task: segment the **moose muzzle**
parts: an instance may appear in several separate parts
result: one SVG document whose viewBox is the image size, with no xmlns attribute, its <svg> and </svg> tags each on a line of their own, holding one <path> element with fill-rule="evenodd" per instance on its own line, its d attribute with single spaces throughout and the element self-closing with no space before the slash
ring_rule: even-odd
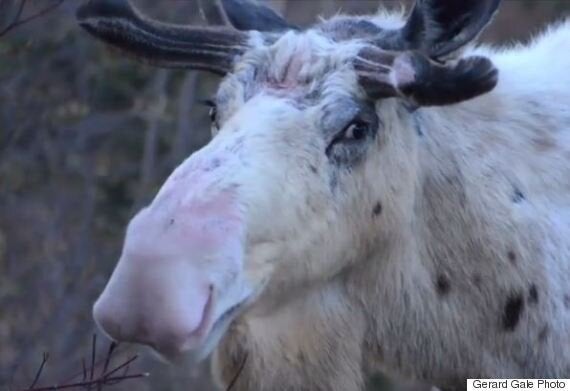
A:
<svg viewBox="0 0 570 391">
<path fill-rule="evenodd" d="M 172 358 L 190 350 L 201 350 L 215 342 L 210 340 L 223 333 L 219 330 L 228 325 L 232 315 L 251 293 L 242 275 L 245 243 L 244 225 L 237 187 L 220 179 L 216 172 L 228 159 L 215 153 L 200 151 L 185 162 L 172 174 L 150 206 L 142 210 L 129 224 L 122 255 L 104 291 L 94 305 L 94 317 L 99 326 L 114 340 L 141 343 L 149 346 L 168 358 Z"/>
</svg>

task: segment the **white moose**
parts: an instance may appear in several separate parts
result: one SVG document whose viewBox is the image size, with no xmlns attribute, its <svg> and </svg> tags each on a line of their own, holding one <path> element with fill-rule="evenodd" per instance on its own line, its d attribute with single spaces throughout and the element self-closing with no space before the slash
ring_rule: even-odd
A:
<svg viewBox="0 0 570 391">
<path fill-rule="evenodd" d="M 222 0 L 233 27 L 196 27 L 165 24 L 145 17 L 124 0 L 92 0 L 78 11 L 79 24 L 94 36 L 142 60 L 158 66 L 208 70 L 225 76 L 213 101 L 212 142 L 185 160 L 170 176 L 154 200 L 130 221 L 120 261 L 93 310 L 97 323 L 113 339 L 147 344 L 168 359 L 203 358 L 214 350 L 214 371 L 221 383 L 228 383 L 248 356 L 233 390 L 362 390 L 366 374 L 381 368 L 449 389 L 463 389 L 468 377 L 570 377 L 570 21 L 559 23 L 529 44 L 499 49 L 469 46 L 497 11 L 500 0 L 419 0 L 407 18 L 388 12 L 369 17 L 339 16 L 301 31 L 264 6 L 241 0 Z"/>
</svg>

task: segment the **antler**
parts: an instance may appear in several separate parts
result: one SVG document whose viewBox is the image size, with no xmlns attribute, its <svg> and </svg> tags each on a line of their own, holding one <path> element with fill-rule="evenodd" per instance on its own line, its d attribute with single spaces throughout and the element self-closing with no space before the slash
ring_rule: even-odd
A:
<svg viewBox="0 0 570 391">
<path fill-rule="evenodd" d="M 353 63 L 360 80 L 360 84 L 369 95 L 375 99 L 391 97 L 398 97 L 403 98 L 418 106 L 435 106 L 452 104 L 467 100 L 491 91 L 496 85 L 498 81 L 498 71 L 489 59 L 477 56 L 463 58 L 456 62 L 443 64 L 437 63 L 418 51 L 410 51 L 400 52 L 386 51 L 374 46 L 366 46 L 359 54 Z"/>
<path fill-rule="evenodd" d="M 236 57 L 244 53 L 249 47 L 249 40 L 252 33 L 239 31 L 227 26 L 207 27 L 198 27 L 178 25 L 159 22 L 146 17 L 136 9 L 126 0 L 92 0 L 78 9 L 77 16 L 79 23 L 83 28 L 96 37 L 134 56 L 138 59 L 160 67 L 201 69 L 223 74 L 231 70 Z"/>
</svg>

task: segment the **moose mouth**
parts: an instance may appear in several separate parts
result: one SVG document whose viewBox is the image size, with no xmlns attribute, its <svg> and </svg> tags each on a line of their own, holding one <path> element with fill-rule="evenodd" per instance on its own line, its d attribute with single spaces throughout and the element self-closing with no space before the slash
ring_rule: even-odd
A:
<svg viewBox="0 0 570 391">
<path fill-rule="evenodd" d="M 226 310 L 215 320 L 213 320 L 214 304 L 214 300 L 211 294 L 204 312 L 204 316 L 201 326 L 189 338 L 188 343 L 180 349 L 170 349 L 158 348 L 158 346 L 150 346 L 153 352 L 162 360 L 171 364 L 188 364 L 193 365 L 205 359 L 215 349 L 233 321 L 244 312 L 246 306 L 251 301 L 249 297 L 244 299 Z"/>
</svg>

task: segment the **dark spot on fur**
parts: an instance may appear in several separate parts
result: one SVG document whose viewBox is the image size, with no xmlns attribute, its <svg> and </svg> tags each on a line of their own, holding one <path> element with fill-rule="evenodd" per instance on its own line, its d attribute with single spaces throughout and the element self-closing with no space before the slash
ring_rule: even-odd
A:
<svg viewBox="0 0 570 391">
<path fill-rule="evenodd" d="M 507 255 L 510 262 L 514 264 L 516 263 L 516 255 L 513 250 L 509 251 Z"/>
<path fill-rule="evenodd" d="M 532 284 L 530 287 L 529 292 L 529 296 L 528 301 L 530 304 L 534 304 L 538 303 L 539 298 L 538 297 L 538 292 L 537 288 L 535 284 Z"/>
<path fill-rule="evenodd" d="M 221 163 L 220 159 L 218 158 L 214 158 L 207 164 L 209 165 L 204 166 L 203 171 L 208 172 L 215 170 L 220 167 Z"/>
<path fill-rule="evenodd" d="M 515 186 L 513 195 L 512 200 L 515 203 L 519 203 L 526 199 L 525 198 L 525 197 L 521 190 Z"/>
<path fill-rule="evenodd" d="M 332 192 L 334 192 L 336 189 L 338 185 L 338 177 L 336 173 L 336 172 L 332 174 L 330 178 L 329 185 Z"/>
<path fill-rule="evenodd" d="M 504 314 L 503 312 L 502 322 L 503 328 L 507 331 L 513 331 L 518 324 L 521 316 L 524 309 L 524 299 L 520 294 L 516 294 L 509 297 L 504 308 Z"/>
<path fill-rule="evenodd" d="M 169 223 L 171 225 L 173 225 L 175 221 L 175 219 L 171 219 Z"/>
<path fill-rule="evenodd" d="M 436 281 L 436 285 L 437 293 L 442 296 L 446 295 L 449 293 L 450 289 L 450 283 L 448 278 L 444 275 L 439 275 Z"/>
<path fill-rule="evenodd" d="M 376 216 L 380 215 L 382 212 L 382 206 L 381 202 L 377 202 L 373 209 L 373 215 Z"/>
<path fill-rule="evenodd" d="M 545 325 L 540 331 L 538 335 L 538 338 L 539 342 L 545 342 L 550 332 L 549 327 L 548 325 Z"/>
<path fill-rule="evenodd" d="M 565 295 L 564 298 L 564 305 L 567 310 L 570 310 L 570 295 Z"/>
<path fill-rule="evenodd" d="M 313 165 L 309 165 L 310 170 L 315 174 L 319 173 L 318 172 L 318 171 L 317 167 Z"/>
<path fill-rule="evenodd" d="M 482 277 L 478 274 L 477 274 L 473 276 L 473 283 L 476 285 L 474 286 L 480 287 L 482 282 Z"/>
</svg>

